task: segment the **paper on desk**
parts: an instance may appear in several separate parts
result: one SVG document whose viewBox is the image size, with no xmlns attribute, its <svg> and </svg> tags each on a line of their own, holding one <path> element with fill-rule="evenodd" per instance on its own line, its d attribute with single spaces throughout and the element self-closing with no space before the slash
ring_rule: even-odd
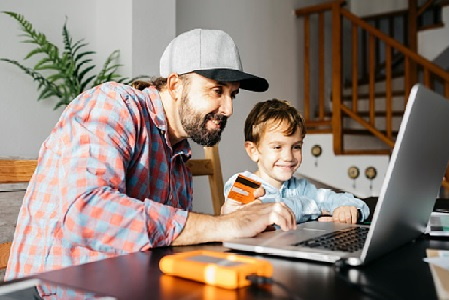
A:
<svg viewBox="0 0 449 300">
<path fill-rule="evenodd" d="M 424 258 L 424 261 L 440 267 L 444 269 L 449 271 L 449 251 L 438 250 L 434 250 L 428 249 L 427 252 L 427 258 Z M 429 256 L 429 251 L 431 252 Z"/>
<path fill-rule="evenodd" d="M 449 299 L 449 251 L 429 249 L 427 249 L 427 258 L 424 258 L 424 261 L 428 262 L 430 266 L 436 289 L 439 299 Z"/>
<path fill-rule="evenodd" d="M 427 225 L 426 232 L 432 236 L 444 237 L 444 236 L 448 237 L 449 235 L 449 213 L 435 211 L 433 212 L 432 212 Z"/>
</svg>

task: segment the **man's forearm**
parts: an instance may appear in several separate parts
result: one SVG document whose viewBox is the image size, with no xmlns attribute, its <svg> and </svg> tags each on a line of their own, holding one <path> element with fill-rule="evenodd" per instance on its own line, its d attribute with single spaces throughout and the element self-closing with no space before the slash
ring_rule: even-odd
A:
<svg viewBox="0 0 449 300">
<path fill-rule="evenodd" d="M 267 226 L 274 224 L 279 225 L 284 231 L 296 228 L 296 225 L 294 213 L 283 203 L 262 203 L 258 200 L 243 206 L 230 214 L 218 216 L 214 216 L 190 212 L 184 228 L 178 237 L 172 243 L 172 245 L 187 245 L 200 243 L 225 241 L 233 238 L 246 237 L 252 237 L 265 230 Z"/>
</svg>

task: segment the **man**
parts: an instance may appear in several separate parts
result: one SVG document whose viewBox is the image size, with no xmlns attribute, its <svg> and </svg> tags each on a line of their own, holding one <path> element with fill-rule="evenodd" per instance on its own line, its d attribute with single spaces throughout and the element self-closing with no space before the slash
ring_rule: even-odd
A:
<svg viewBox="0 0 449 300">
<path fill-rule="evenodd" d="M 258 201 L 224 217 L 192 213 L 192 177 L 184 162 L 190 158 L 189 137 L 198 144 L 210 146 L 217 143 L 233 108 L 233 99 L 240 88 L 256 91 L 265 91 L 269 86 L 265 79 L 243 72 L 237 48 L 232 39 L 222 31 L 196 29 L 180 35 L 167 46 L 160 61 L 160 78 L 141 91 L 130 86 L 113 83 L 103 84 L 81 94 L 66 109 L 48 138 L 44 141 L 39 154 L 39 163 L 27 190 L 20 212 L 5 279 L 9 279 L 49 270 L 167 245 L 186 245 L 255 235 L 273 223 L 288 231 L 296 226 L 291 211 L 282 204 L 263 204 Z"/>
</svg>

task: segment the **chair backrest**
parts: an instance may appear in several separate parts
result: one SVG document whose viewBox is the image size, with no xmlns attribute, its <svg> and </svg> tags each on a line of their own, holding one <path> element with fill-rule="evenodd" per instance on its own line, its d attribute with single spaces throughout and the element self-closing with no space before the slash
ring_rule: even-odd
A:
<svg viewBox="0 0 449 300">
<path fill-rule="evenodd" d="M 26 160 L 22 159 L 18 160 L 10 159 L 0 159 L 0 183 L 13 183 L 28 182 L 31 178 L 37 165 L 37 160 Z"/>
<path fill-rule="evenodd" d="M 191 171 L 193 176 L 208 176 L 214 213 L 218 215 L 224 202 L 224 187 L 220 159 L 217 145 L 212 147 L 204 147 L 205 157 L 204 159 L 190 159 L 187 164 Z M 14 183 L 27 182 L 30 180 L 37 165 L 37 160 L 24 160 L 0 159 L 0 183 Z"/>
<path fill-rule="evenodd" d="M 8 259 L 10 254 L 10 250 L 12 242 L 3 242 L 5 243 L 0 243 L 0 270 L 5 269 L 7 265 Z"/>
<path fill-rule="evenodd" d="M 31 178 L 37 165 L 37 160 L 26 160 L 22 159 L 18 160 L 12 159 L 0 159 L 0 184 L 6 184 L 23 183 L 28 182 Z M 7 265 L 8 260 L 10 253 L 10 249 L 12 242 L 8 241 L 0 244 L 0 270 L 5 269 Z"/>
<path fill-rule="evenodd" d="M 203 176 L 207 175 L 209 180 L 212 202 L 215 215 L 220 215 L 221 207 L 224 203 L 224 186 L 220 159 L 217 145 L 211 147 L 204 147 L 205 157 L 204 159 L 191 159 L 187 161 L 187 165 L 190 169 L 193 176 Z"/>
</svg>

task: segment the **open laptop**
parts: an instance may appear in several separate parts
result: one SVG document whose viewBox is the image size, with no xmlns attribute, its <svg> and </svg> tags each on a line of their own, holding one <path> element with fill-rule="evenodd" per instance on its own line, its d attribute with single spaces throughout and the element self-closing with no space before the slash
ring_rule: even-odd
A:
<svg viewBox="0 0 449 300">
<path fill-rule="evenodd" d="M 381 190 L 373 217 L 372 226 L 319 222 L 307 222 L 298 225 L 297 230 L 285 232 L 279 230 L 264 232 L 252 238 L 244 238 L 232 240 L 222 243 L 226 247 L 237 250 L 327 262 L 333 263 L 340 260 L 354 266 L 362 265 L 417 238 L 420 234 L 424 232 L 440 189 L 442 180 L 449 160 L 449 100 L 429 90 L 418 83 L 412 88 Z M 358 240 L 350 242 L 350 249 L 342 251 L 338 246 L 325 248 L 315 241 L 309 240 L 318 236 L 328 235 L 336 233 L 341 234 L 354 229 L 365 235 L 362 243 L 357 248 Z"/>
</svg>

